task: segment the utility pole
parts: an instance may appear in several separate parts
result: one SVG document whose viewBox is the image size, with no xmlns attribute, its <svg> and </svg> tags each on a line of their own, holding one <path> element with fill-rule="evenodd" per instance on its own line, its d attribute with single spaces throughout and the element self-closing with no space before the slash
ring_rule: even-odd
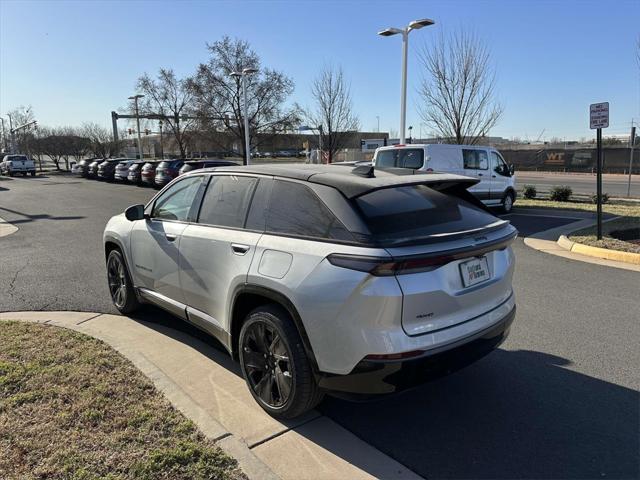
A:
<svg viewBox="0 0 640 480">
<path fill-rule="evenodd" d="M 236 77 L 240 77 L 243 99 L 243 108 L 245 143 L 245 155 L 244 164 L 249 166 L 251 153 L 250 146 L 249 124 L 248 111 L 248 106 L 246 90 L 246 76 L 258 73 L 258 70 L 254 68 L 245 68 L 241 71 L 231 72 L 230 75 Z"/>
<path fill-rule="evenodd" d="M 139 157 L 140 160 L 143 160 L 144 156 L 141 139 L 140 130 L 139 112 L 138 105 L 138 99 L 143 97 L 145 95 L 137 94 L 127 98 L 133 100 L 134 100 L 135 110 L 135 114 L 137 126 L 137 138 Z"/>
</svg>

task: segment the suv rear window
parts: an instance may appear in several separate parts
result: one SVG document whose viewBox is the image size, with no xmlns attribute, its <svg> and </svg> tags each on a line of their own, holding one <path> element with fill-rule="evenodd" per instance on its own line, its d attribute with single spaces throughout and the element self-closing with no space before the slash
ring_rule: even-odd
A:
<svg viewBox="0 0 640 480">
<path fill-rule="evenodd" d="M 311 189 L 300 183 L 276 180 L 274 183 L 269 205 L 266 214 L 266 231 L 276 233 L 307 237 L 343 240 L 353 240 L 353 236 Z"/>
<path fill-rule="evenodd" d="M 423 185 L 380 189 L 357 198 L 356 203 L 376 241 L 407 241 L 433 235 L 452 233 L 484 227 L 497 221 L 496 217 L 464 200 L 453 195 L 437 191 Z"/>
<path fill-rule="evenodd" d="M 378 151 L 375 164 L 377 168 L 399 168 L 418 169 L 422 167 L 424 163 L 424 151 L 420 148 L 398 148 L 396 149 L 391 149 Z"/>
</svg>

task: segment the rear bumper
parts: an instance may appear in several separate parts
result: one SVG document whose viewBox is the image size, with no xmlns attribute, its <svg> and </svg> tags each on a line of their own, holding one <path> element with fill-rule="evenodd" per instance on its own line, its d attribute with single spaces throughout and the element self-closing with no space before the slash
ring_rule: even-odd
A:
<svg viewBox="0 0 640 480">
<path fill-rule="evenodd" d="M 351 373 L 344 375 L 321 374 L 319 382 L 320 387 L 341 394 L 370 395 L 388 394 L 401 391 L 449 374 L 473 363 L 493 351 L 507 338 L 511 324 L 515 318 L 516 310 L 515 305 L 511 311 L 491 327 L 455 342 L 428 352 L 417 358 L 394 361 L 364 360 L 358 363 Z"/>
</svg>

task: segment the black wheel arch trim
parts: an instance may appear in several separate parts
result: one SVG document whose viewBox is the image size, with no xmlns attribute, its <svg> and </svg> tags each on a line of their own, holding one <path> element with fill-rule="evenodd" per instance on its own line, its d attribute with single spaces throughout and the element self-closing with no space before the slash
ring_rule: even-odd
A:
<svg viewBox="0 0 640 480">
<path fill-rule="evenodd" d="M 239 286 L 234 290 L 228 316 L 231 320 L 230 327 L 230 331 L 234 332 L 234 325 L 235 321 L 241 321 L 245 319 L 234 320 L 233 315 L 238 297 L 242 294 L 253 294 L 262 296 L 280 305 L 285 309 L 292 319 L 297 330 L 301 338 L 306 355 L 310 362 L 314 375 L 319 375 L 319 367 L 308 336 L 300 315 L 293 303 L 285 295 L 270 288 L 259 285 L 246 283 Z M 238 338 L 232 338 L 232 355 L 237 356 Z"/>
</svg>

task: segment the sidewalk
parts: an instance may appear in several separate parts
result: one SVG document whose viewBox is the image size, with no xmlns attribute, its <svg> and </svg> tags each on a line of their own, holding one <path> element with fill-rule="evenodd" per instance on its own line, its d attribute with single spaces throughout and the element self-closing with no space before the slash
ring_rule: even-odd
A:
<svg viewBox="0 0 640 480">
<path fill-rule="evenodd" d="M 159 324 L 116 315 L 76 312 L 0 312 L 0 320 L 17 320 L 38 322 L 72 329 L 100 339 L 121 353 L 154 382 L 173 405 L 196 423 L 205 435 L 217 441 L 219 446 L 237 459 L 243 471 L 252 479 L 369 479 L 374 478 L 397 479 L 421 479 L 416 474 L 352 434 L 331 420 L 314 411 L 294 421 L 280 422 L 267 415 L 254 401 L 241 375 L 239 366 L 226 353 L 187 334 Z"/>
</svg>

